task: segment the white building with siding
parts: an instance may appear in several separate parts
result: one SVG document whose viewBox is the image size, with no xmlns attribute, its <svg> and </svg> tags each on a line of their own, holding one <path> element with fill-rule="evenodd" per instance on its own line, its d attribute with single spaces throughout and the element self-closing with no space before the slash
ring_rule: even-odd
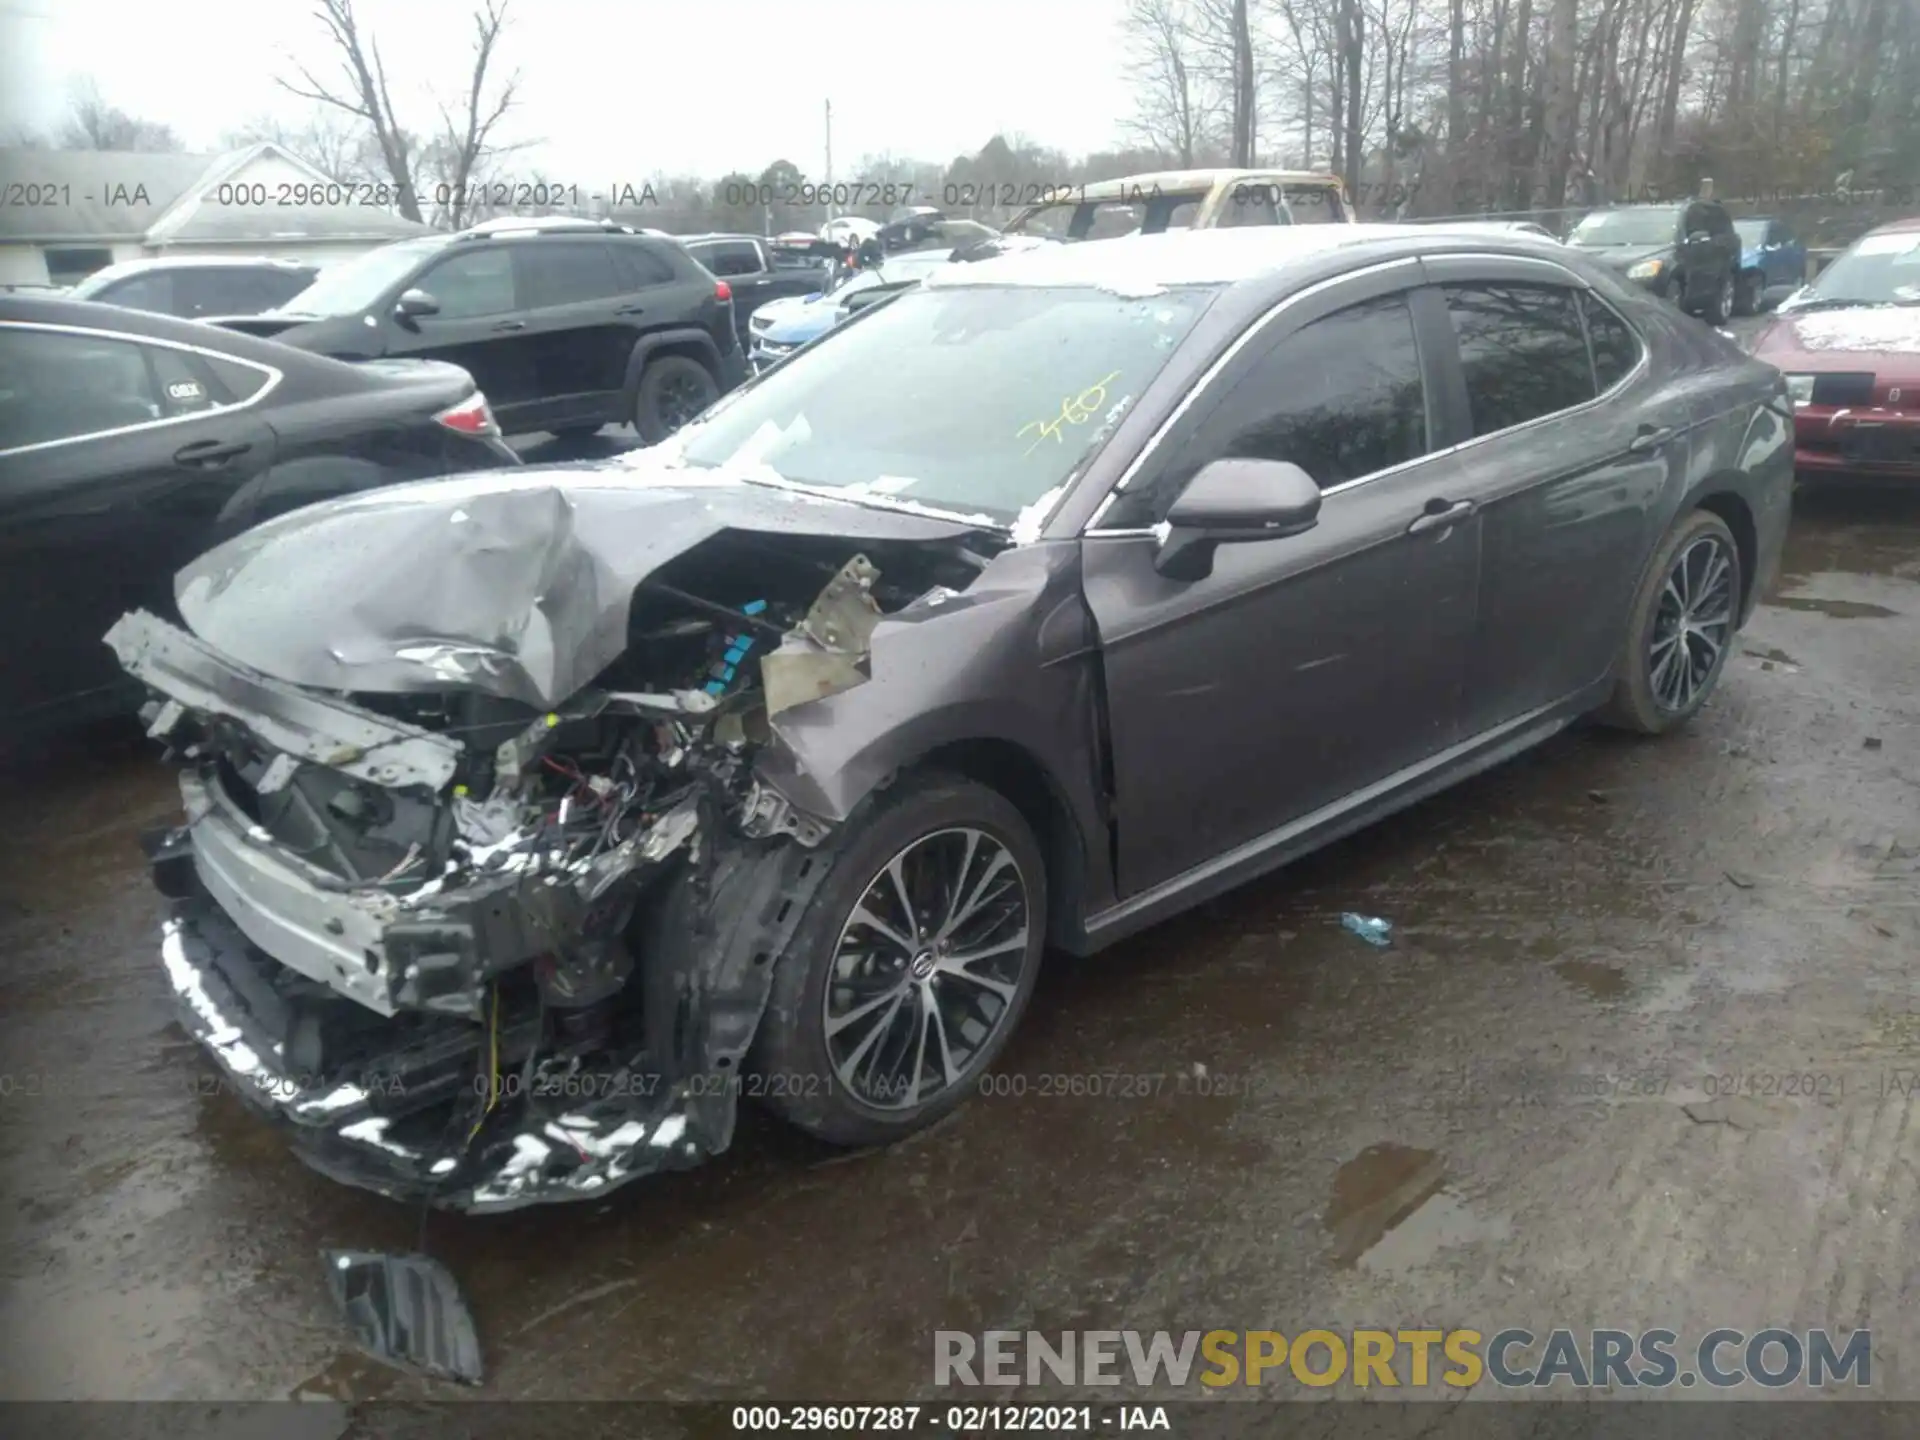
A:
<svg viewBox="0 0 1920 1440">
<path fill-rule="evenodd" d="M 132 259 L 182 254 L 266 255 L 323 264 L 429 231 L 380 205 L 355 203 L 371 197 L 359 187 L 333 185 L 320 171 L 273 143 L 262 143 L 224 156 L 0 148 L 0 285 L 71 284 L 106 265 Z"/>
</svg>

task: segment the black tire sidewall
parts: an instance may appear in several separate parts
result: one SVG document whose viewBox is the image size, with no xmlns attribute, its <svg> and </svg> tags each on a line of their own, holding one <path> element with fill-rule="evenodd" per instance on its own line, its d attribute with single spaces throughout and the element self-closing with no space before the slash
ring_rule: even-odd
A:
<svg viewBox="0 0 1920 1440">
<path fill-rule="evenodd" d="M 675 375 L 690 372 L 696 373 L 712 392 L 709 404 L 720 397 L 720 387 L 712 373 L 698 361 L 683 355 L 662 355 L 648 361 L 636 387 L 633 423 L 638 435 L 648 444 L 658 444 L 672 433 L 658 412 L 660 391 Z"/>
<path fill-rule="evenodd" d="M 1019 810 L 997 791 L 958 776 L 931 772 L 907 777 L 867 800 L 826 844 L 837 847 L 830 860 L 831 867 L 776 966 L 771 995 L 748 1064 L 758 1094 L 773 1111 L 811 1135 L 834 1144 L 862 1146 L 887 1143 L 930 1126 L 969 1097 L 1016 1030 L 1032 992 L 1044 948 L 1048 897 L 1044 854 Z M 1026 881 L 1029 910 L 1029 946 L 1017 991 L 996 1032 L 961 1081 L 923 1106 L 904 1112 L 876 1111 L 847 1094 L 831 1069 L 824 1032 L 823 998 L 842 924 L 869 883 L 893 855 L 926 833 L 964 826 L 984 830 L 1008 848 Z"/>
<path fill-rule="evenodd" d="M 1634 601 L 1619 663 L 1615 695 L 1607 717 L 1624 726 L 1651 734 L 1663 733 L 1690 720 L 1714 694 L 1736 641 L 1744 575 L 1739 549 L 1731 530 L 1719 516 L 1696 508 L 1672 528 L 1659 546 Z M 1646 658 L 1660 597 L 1676 557 L 1692 542 L 1711 533 L 1724 544 L 1733 566 L 1733 628 L 1715 666 L 1691 704 L 1683 711 L 1668 711 L 1654 698 Z"/>
</svg>

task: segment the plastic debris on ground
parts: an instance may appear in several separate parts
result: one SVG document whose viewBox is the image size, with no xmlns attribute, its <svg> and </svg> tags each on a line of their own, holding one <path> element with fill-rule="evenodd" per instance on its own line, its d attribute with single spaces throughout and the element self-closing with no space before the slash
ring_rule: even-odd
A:
<svg viewBox="0 0 1920 1440">
<path fill-rule="evenodd" d="M 1346 912 L 1341 915 L 1340 920 L 1343 927 L 1371 945 L 1378 947 L 1386 947 L 1391 943 L 1392 923 L 1384 918 L 1364 916 L 1353 912 Z"/>
<path fill-rule="evenodd" d="M 375 1359 L 433 1378 L 475 1385 L 483 1383 L 483 1362 L 475 1325 L 456 1281 L 442 1264 L 424 1255 L 387 1255 L 373 1252 L 331 1251 L 323 1253 L 331 1291 L 359 1348 Z"/>
</svg>

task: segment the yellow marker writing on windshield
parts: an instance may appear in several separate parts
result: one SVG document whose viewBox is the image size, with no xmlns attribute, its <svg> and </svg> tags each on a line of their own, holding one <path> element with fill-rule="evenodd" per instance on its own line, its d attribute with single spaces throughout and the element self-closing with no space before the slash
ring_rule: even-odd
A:
<svg viewBox="0 0 1920 1440">
<path fill-rule="evenodd" d="M 1107 387 L 1122 373 L 1116 370 L 1075 395 L 1063 399 L 1058 415 L 1046 420 L 1030 422 L 1015 433 L 1017 438 L 1036 431 L 1036 438 L 1023 454 L 1029 454 L 1048 438 L 1063 444 L 1063 427 L 1085 424 L 1106 404 Z"/>
</svg>

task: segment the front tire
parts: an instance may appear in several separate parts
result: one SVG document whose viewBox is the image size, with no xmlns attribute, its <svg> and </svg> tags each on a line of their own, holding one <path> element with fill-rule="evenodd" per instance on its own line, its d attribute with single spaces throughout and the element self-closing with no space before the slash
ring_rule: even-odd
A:
<svg viewBox="0 0 1920 1440">
<path fill-rule="evenodd" d="M 634 425 L 642 440 L 649 445 L 660 443 L 688 423 L 720 397 L 720 387 L 712 374 L 699 362 L 683 355 L 663 355 L 648 361 L 640 379 L 636 395 Z"/>
<path fill-rule="evenodd" d="M 805 1132 L 837 1146 L 867 1146 L 892 1142 L 930 1126 L 962 1103 L 1004 1048 L 1027 1005 L 1044 951 L 1048 883 L 1041 849 L 1017 808 L 998 792 L 957 776 L 922 772 L 880 792 L 830 841 L 831 867 L 780 961 L 750 1064 L 760 1094 L 774 1111 Z"/>
<path fill-rule="evenodd" d="M 1743 581 L 1739 549 L 1727 524 L 1711 512 L 1698 509 L 1682 519 L 1661 544 L 1635 598 L 1616 663 L 1614 692 L 1596 717 L 1605 724 L 1645 734 L 1662 734 L 1687 722 L 1703 706 L 1717 684 L 1733 645 Z"/>
</svg>

